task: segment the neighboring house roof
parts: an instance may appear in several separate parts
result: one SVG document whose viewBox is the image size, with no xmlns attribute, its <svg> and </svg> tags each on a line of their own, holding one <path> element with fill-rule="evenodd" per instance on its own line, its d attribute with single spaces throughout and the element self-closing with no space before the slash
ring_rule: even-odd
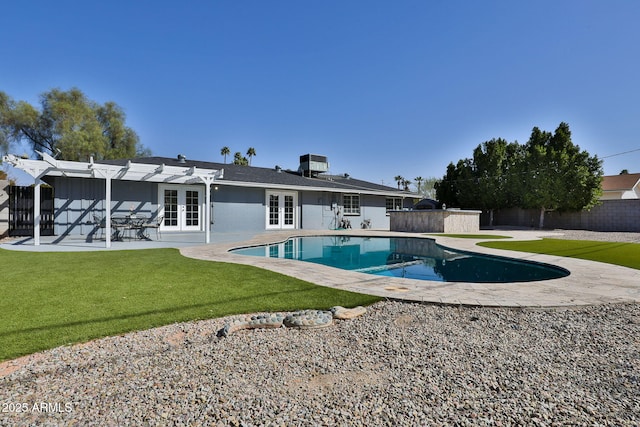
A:
<svg viewBox="0 0 640 427">
<path fill-rule="evenodd" d="M 270 188 L 313 189 L 328 191 L 376 194 L 400 196 L 415 196 L 414 194 L 391 187 L 356 179 L 346 175 L 334 175 L 320 174 L 316 177 L 310 177 L 302 176 L 300 172 L 281 169 L 198 161 L 186 159 L 182 161 L 173 158 L 159 157 L 132 158 L 130 162 L 153 164 L 163 164 L 167 166 L 193 167 L 207 169 L 224 170 L 223 178 L 217 181 L 221 184 Z M 100 162 L 116 165 L 124 165 L 128 160 L 104 160 Z"/>
<path fill-rule="evenodd" d="M 631 174 L 626 174 L 607 176 L 603 176 L 602 187 L 603 191 L 627 191 L 633 189 L 640 184 L 640 173 L 635 173 Z"/>
</svg>

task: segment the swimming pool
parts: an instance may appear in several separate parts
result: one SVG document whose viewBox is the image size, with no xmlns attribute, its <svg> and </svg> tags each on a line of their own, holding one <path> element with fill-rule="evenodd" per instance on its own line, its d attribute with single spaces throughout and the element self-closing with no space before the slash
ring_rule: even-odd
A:
<svg viewBox="0 0 640 427">
<path fill-rule="evenodd" d="M 451 250 L 437 244 L 432 239 L 396 237 L 311 236 L 291 238 L 284 242 L 274 244 L 237 249 L 231 252 L 244 255 L 291 259 L 315 263 L 337 268 L 384 276 L 446 282 L 500 283 L 537 281 L 560 278 L 570 275 L 567 270 L 552 265 Z"/>
</svg>

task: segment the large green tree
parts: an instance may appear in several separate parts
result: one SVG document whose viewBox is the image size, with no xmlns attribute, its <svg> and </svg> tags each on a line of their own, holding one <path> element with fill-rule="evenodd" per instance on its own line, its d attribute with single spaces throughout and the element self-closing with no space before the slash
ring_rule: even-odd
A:
<svg viewBox="0 0 640 427">
<path fill-rule="evenodd" d="M 456 164 L 450 163 L 447 167 L 446 175 L 439 181 L 434 184 L 437 200 L 445 205 L 450 207 L 471 208 L 476 208 L 474 199 L 475 195 L 474 185 L 475 179 L 473 173 L 472 159 L 466 158 L 458 161 Z"/>
<path fill-rule="evenodd" d="M 536 127 L 532 131 L 530 139 L 526 144 L 508 143 L 502 139 L 493 139 L 478 146 L 474 151 L 473 159 L 461 159 L 455 166 L 452 162 L 448 167 L 446 175 L 435 186 L 438 200 L 450 206 L 485 209 L 491 212 L 495 209 L 510 207 L 517 207 L 540 210 L 539 227 L 544 227 L 544 213 L 549 210 L 567 211 L 587 209 L 595 205 L 601 192 L 602 162 L 595 156 L 591 156 L 572 142 L 568 124 L 562 122 L 554 133 L 543 131 Z"/>
<path fill-rule="evenodd" d="M 583 150 L 571 141 L 571 132 L 567 123 L 561 122 L 553 134 L 534 127 L 529 140 L 524 147 L 524 152 L 519 167 L 522 178 L 522 207 L 540 210 L 539 223 L 541 229 L 544 225 L 544 213 L 549 210 L 572 211 L 591 208 L 597 203 L 601 193 L 602 169 L 602 161 Z"/>
<path fill-rule="evenodd" d="M 125 125 L 125 113 L 115 102 L 107 102 L 103 105 L 90 100 L 77 87 L 66 91 L 53 89 L 40 95 L 40 110 L 25 101 L 15 101 L 3 92 L 0 92 L 0 138 L 4 138 L 5 143 L 27 143 L 36 151 L 42 151 L 66 160 L 88 160 L 91 155 L 97 160 L 105 159 L 128 158 L 150 155 L 150 151 L 142 146 L 135 131 Z"/>
<path fill-rule="evenodd" d="M 0 164 L 2 161 L 2 155 L 8 153 L 11 136 L 9 129 L 2 125 L 2 118 L 6 116 L 10 110 L 11 106 L 11 100 L 8 95 L 0 91 Z"/>
<path fill-rule="evenodd" d="M 496 138 L 478 145 L 473 154 L 473 167 L 474 187 L 472 191 L 474 193 L 473 202 L 477 208 L 489 211 L 489 225 L 493 226 L 493 210 L 517 205 L 519 201 L 518 194 L 517 179 L 513 176 L 515 164 L 521 156 L 521 150 L 517 143 L 509 143 L 501 138 Z"/>
</svg>

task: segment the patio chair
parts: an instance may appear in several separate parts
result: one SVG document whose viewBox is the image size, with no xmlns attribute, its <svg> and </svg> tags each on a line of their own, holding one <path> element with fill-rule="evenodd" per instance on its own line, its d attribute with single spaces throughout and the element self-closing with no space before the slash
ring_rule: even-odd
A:
<svg viewBox="0 0 640 427">
<path fill-rule="evenodd" d="M 121 241 L 125 237 L 125 233 L 129 231 L 130 227 L 129 218 L 121 216 L 112 216 L 111 218 L 112 236 L 112 240 L 117 241 Z"/>
<path fill-rule="evenodd" d="M 156 239 L 160 241 L 161 235 L 160 228 L 163 221 L 164 216 L 160 216 L 155 219 L 155 220 L 145 223 L 144 226 L 145 229 L 156 229 Z M 148 238 L 148 233 L 147 236 Z"/>
<path fill-rule="evenodd" d="M 94 225 L 95 225 L 97 229 L 96 232 L 99 232 L 100 234 L 98 238 L 104 237 L 104 230 L 106 227 L 106 222 L 105 218 L 100 216 L 96 214 L 93 214 Z"/>
<path fill-rule="evenodd" d="M 148 239 L 148 235 L 147 235 L 146 231 L 148 220 L 148 218 L 144 217 L 139 217 L 130 217 L 129 224 L 129 230 L 131 234 L 132 232 L 135 238 L 142 239 Z"/>
</svg>

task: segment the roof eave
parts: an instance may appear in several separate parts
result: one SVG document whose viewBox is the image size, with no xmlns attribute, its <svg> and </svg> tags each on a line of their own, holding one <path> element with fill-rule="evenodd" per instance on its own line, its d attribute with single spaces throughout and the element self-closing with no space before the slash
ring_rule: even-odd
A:
<svg viewBox="0 0 640 427">
<path fill-rule="evenodd" d="M 308 186 L 281 184 L 254 182 L 234 181 L 225 179 L 217 181 L 217 185 L 227 185 L 236 187 L 274 189 L 301 191 L 313 191 L 339 193 L 351 193 L 376 195 L 395 197 L 419 197 L 415 194 L 398 192 L 377 190 L 359 189 L 313 186 Z"/>
</svg>

